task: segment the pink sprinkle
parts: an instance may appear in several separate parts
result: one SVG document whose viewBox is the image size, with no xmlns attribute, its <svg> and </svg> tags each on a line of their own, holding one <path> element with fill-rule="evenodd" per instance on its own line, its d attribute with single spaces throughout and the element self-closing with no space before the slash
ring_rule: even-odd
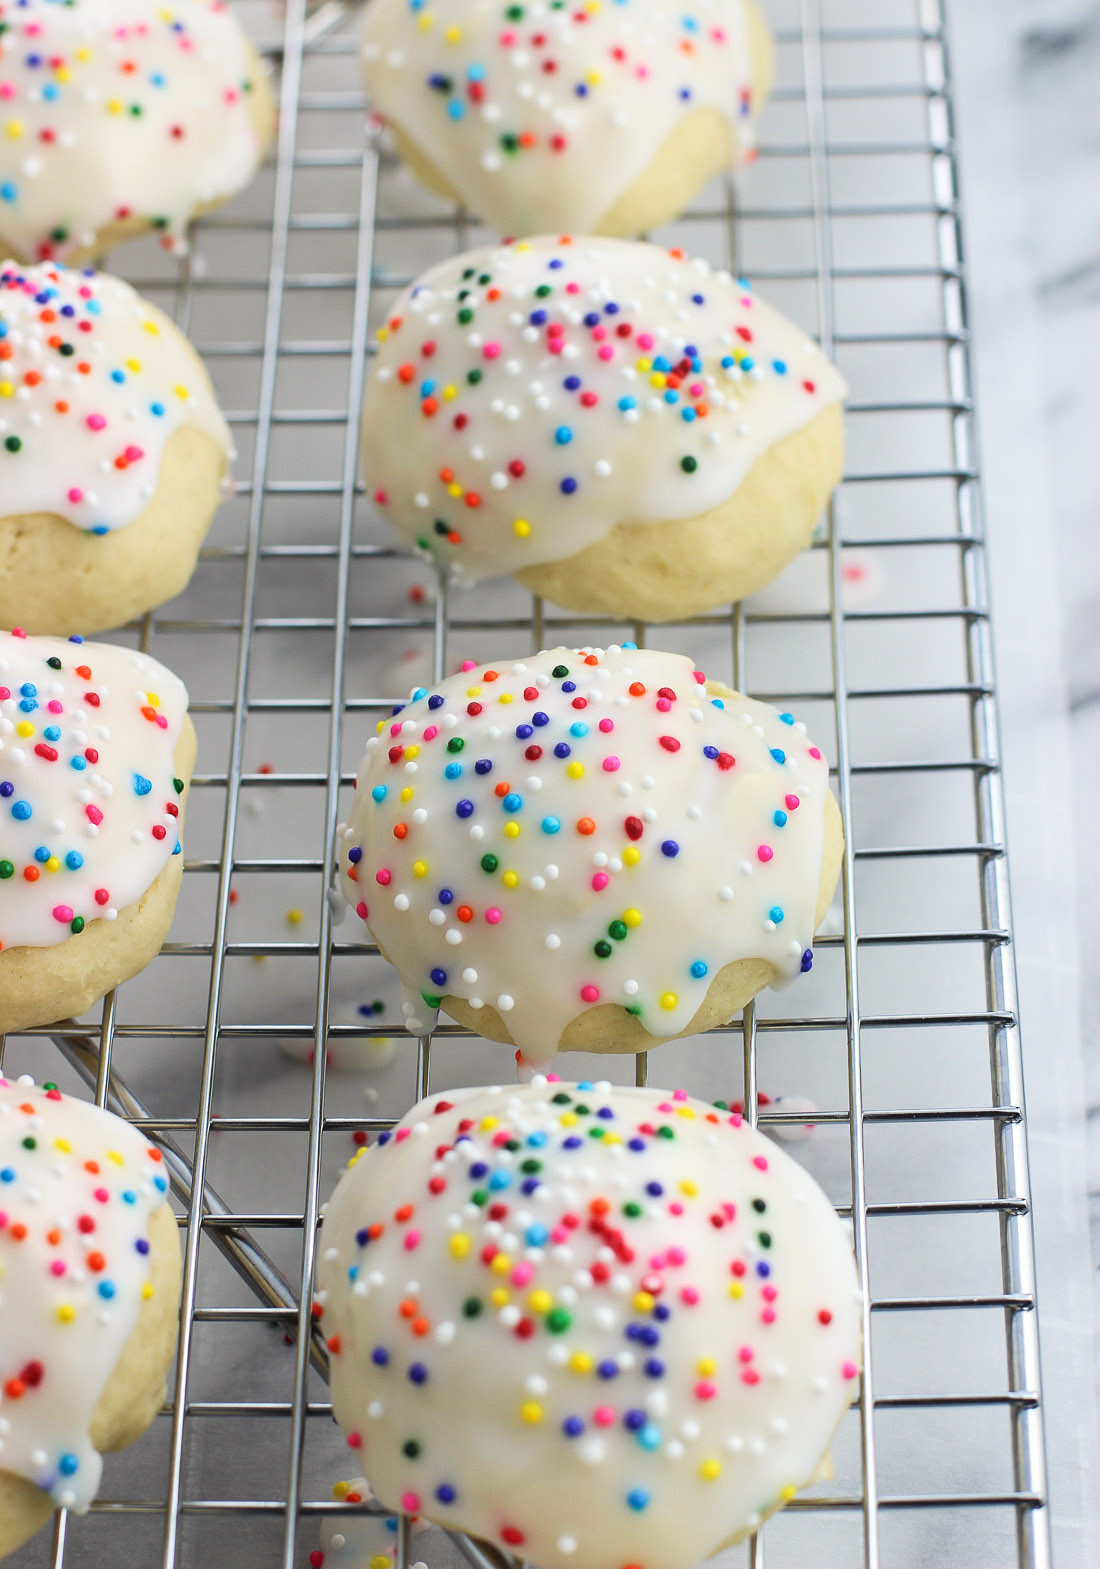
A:
<svg viewBox="0 0 1100 1569">
<path fill-rule="evenodd" d="M 74 914 L 72 907 L 65 905 L 59 905 L 53 908 L 53 916 L 58 922 L 67 924 L 73 920 Z"/>
<path fill-rule="evenodd" d="M 499 908 L 491 907 L 485 913 L 485 919 L 488 924 L 496 925 L 502 920 L 502 913 Z"/>
<path fill-rule="evenodd" d="M 668 735 L 664 735 L 659 738 L 659 743 L 662 748 L 670 753 L 674 753 L 680 750 L 681 743 L 677 738 Z M 669 705 L 667 700 L 661 699 L 667 709 Z M 660 707 L 661 703 L 657 705 Z"/>
<path fill-rule="evenodd" d="M 821 751 L 815 746 L 811 746 L 808 750 L 811 757 L 815 759 L 820 760 L 822 756 Z"/>
<path fill-rule="evenodd" d="M 603 342 L 607 336 L 606 327 L 599 325 L 592 329 L 592 338 L 598 342 Z"/>
<path fill-rule="evenodd" d="M 761 1294 L 764 1300 L 768 1302 L 773 1302 L 776 1298 L 778 1294 L 777 1289 L 772 1285 L 766 1285 L 763 1289 Z"/>
<path fill-rule="evenodd" d="M 686 1091 L 682 1089 L 678 1089 L 673 1092 L 673 1098 L 675 1101 L 682 1102 L 686 1101 L 688 1097 Z"/>
<path fill-rule="evenodd" d="M 850 1380 L 855 1379 L 858 1375 L 858 1368 L 852 1361 L 846 1361 L 842 1367 L 842 1375 L 845 1380 Z"/>
<path fill-rule="evenodd" d="M 133 463 L 141 460 L 144 456 L 143 450 L 137 446 L 131 445 L 125 449 L 124 455 L 128 462 Z"/>
<path fill-rule="evenodd" d="M 484 344 L 482 351 L 484 358 L 491 360 L 497 358 L 501 352 L 501 345 L 494 341 Z"/>
<path fill-rule="evenodd" d="M 411 1128 L 399 1128 L 395 1130 L 395 1143 L 399 1143 L 411 1136 Z"/>
<path fill-rule="evenodd" d="M 599 989 L 595 986 L 590 984 L 582 987 L 580 991 L 581 999 L 587 1003 L 593 1003 L 599 1000 Z"/>
<path fill-rule="evenodd" d="M 767 1158 L 761 1155 L 753 1157 L 752 1163 L 756 1169 L 763 1171 L 768 1169 L 768 1163 Z"/>
<path fill-rule="evenodd" d="M 556 1244 L 561 1244 L 568 1240 L 569 1234 L 568 1228 L 560 1225 L 551 1230 L 551 1240 Z"/>
<path fill-rule="evenodd" d="M 361 1435 L 357 1432 L 353 1432 L 347 1435 L 347 1444 L 349 1448 L 358 1449 L 361 1447 L 362 1443 Z"/>
<path fill-rule="evenodd" d="M 412 1251 L 417 1248 L 421 1240 L 421 1233 L 415 1229 L 411 1229 L 405 1234 L 404 1241 L 404 1247 L 406 1251 Z"/>
<path fill-rule="evenodd" d="M 471 660 L 467 660 L 462 663 L 461 668 L 462 672 L 468 672 L 476 668 L 475 662 Z"/>
<path fill-rule="evenodd" d="M 743 1123 L 743 1118 L 741 1113 L 733 1112 L 728 1119 L 730 1125 L 737 1129 L 741 1127 Z"/>
<path fill-rule="evenodd" d="M 672 1201 L 669 1206 L 670 1213 L 676 1217 L 683 1216 L 684 1208 L 683 1204 L 678 1201 Z"/>
<path fill-rule="evenodd" d="M 677 1246 L 669 1247 L 666 1255 L 669 1265 L 675 1267 L 683 1265 L 686 1260 L 686 1255 L 685 1250 Z"/>
<path fill-rule="evenodd" d="M 376 874 L 376 881 L 383 886 L 388 886 L 391 881 L 391 872 L 385 868 L 380 868 Z"/>
<path fill-rule="evenodd" d="M 785 805 L 789 811 L 794 811 L 800 806 L 800 798 L 794 794 L 787 794 L 785 797 Z"/>
<path fill-rule="evenodd" d="M 398 721 L 390 725 L 390 734 L 394 737 L 400 735 L 403 727 L 403 721 Z"/>
<path fill-rule="evenodd" d="M 86 423 L 90 430 L 99 431 L 105 428 L 107 423 L 106 418 L 100 414 L 92 414 L 87 416 Z"/>
<path fill-rule="evenodd" d="M 697 669 L 693 671 L 693 676 L 696 682 L 701 685 L 705 684 L 706 677 L 704 673 Z"/>
<path fill-rule="evenodd" d="M 424 732 L 423 739 L 427 742 L 433 740 L 438 733 L 438 727 L 434 725 L 429 725 Z"/>
<path fill-rule="evenodd" d="M 382 506 L 387 505 L 388 497 L 387 491 L 383 488 L 377 488 L 373 494 L 373 499 L 376 504 Z"/>
<path fill-rule="evenodd" d="M 80 503 L 84 497 L 83 491 L 79 488 L 74 486 L 68 492 L 68 498 L 69 502 L 75 505 Z"/>
<path fill-rule="evenodd" d="M 639 348 L 646 352 L 654 346 L 654 339 L 651 333 L 639 333 L 637 339 Z"/>
<path fill-rule="evenodd" d="M 611 733 L 614 729 L 614 721 L 609 718 L 605 718 L 599 721 L 599 728 L 600 732 L 606 734 Z"/>
<path fill-rule="evenodd" d="M 615 1413 L 613 1409 L 607 1406 L 602 1406 L 595 1409 L 593 1413 L 593 1420 L 596 1425 L 603 1427 L 609 1426 L 613 1424 L 615 1420 Z"/>
<path fill-rule="evenodd" d="M 749 1345 L 744 1345 L 739 1348 L 738 1355 L 740 1361 L 744 1364 L 751 1362 L 754 1356 L 754 1351 Z"/>
<path fill-rule="evenodd" d="M 775 1320 L 776 1314 L 774 1308 L 768 1307 L 761 1311 L 761 1321 L 766 1324 L 772 1324 Z"/>
<path fill-rule="evenodd" d="M 420 1508 L 420 1498 L 419 1494 L 409 1491 L 402 1495 L 401 1504 L 403 1510 L 407 1513 L 417 1513 Z"/>
<path fill-rule="evenodd" d="M 742 1382 L 748 1385 L 754 1385 L 760 1382 L 760 1375 L 756 1370 L 750 1367 L 743 1370 L 741 1376 Z"/>
<path fill-rule="evenodd" d="M 362 920 L 367 921 L 369 913 L 367 904 L 363 901 L 359 901 L 356 907 L 356 912 Z"/>
<path fill-rule="evenodd" d="M 717 1394 L 717 1387 L 712 1381 L 706 1380 L 702 1380 L 695 1385 L 694 1392 L 697 1399 L 704 1400 L 709 1400 L 714 1398 Z"/>
<path fill-rule="evenodd" d="M 99 808 L 93 805 L 87 805 L 85 808 L 85 814 L 90 823 L 97 827 L 103 820 L 103 813 Z"/>
<path fill-rule="evenodd" d="M 66 1264 L 61 1260 L 53 1260 L 50 1266 L 50 1271 L 53 1276 L 60 1277 L 64 1275 L 66 1271 Z"/>
<path fill-rule="evenodd" d="M 681 1289 L 680 1296 L 685 1305 L 692 1306 L 697 1305 L 700 1299 L 700 1295 L 697 1289 L 692 1287 L 685 1287 Z"/>
<path fill-rule="evenodd" d="M 523 1287 L 530 1281 L 534 1274 L 534 1265 L 527 1260 L 517 1265 L 511 1273 L 511 1282 L 518 1287 Z"/>
<path fill-rule="evenodd" d="M 54 699 L 49 702 L 47 706 L 49 712 L 56 714 L 63 712 L 63 706 L 60 701 Z"/>
<path fill-rule="evenodd" d="M 600 892 L 608 885 L 609 877 L 606 872 L 601 871 L 594 874 L 592 880 L 591 885 L 594 891 Z"/>
<path fill-rule="evenodd" d="M 614 349 L 612 345 L 608 344 L 602 344 L 598 351 L 598 358 L 603 361 L 610 361 L 614 355 Z"/>
<path fill-rule="evenodd" d="M 763 863 L 769 862 L 773 857 L 774 852 L 770 846 L 765 844 L 759 846 L 757 851 L 758 859 Z"/>
<path fill-rule="evenodd" d="M 656 704 L 656 707 L 659 712 L 668 712 L 671 708 L 671 701 L 665 698 L 659 698 Z"/>
<path fill-rule="evenodd" d="M 96 1200 L 101 1203 L 106 1203 L 109 1199 L 110 1195 L 107 1189 L 101 1187 L 94 1190 L 93 1195 Z"/>
</svg>

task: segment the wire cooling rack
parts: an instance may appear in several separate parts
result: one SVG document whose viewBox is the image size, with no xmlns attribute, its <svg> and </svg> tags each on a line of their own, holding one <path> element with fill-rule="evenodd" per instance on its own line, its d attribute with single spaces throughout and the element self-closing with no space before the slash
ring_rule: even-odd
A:
<svg viewBox="0 0 1100 1569">
<path fill-rule="evenodd" d="M 788 1140 L 849 1220 L 866 1300 L 862 1389 L 834 1444 L 835 1478 L 806 1492 L 722 1566 L 1048 1566 L 1035 1276 L 996 715 L 944 0 L 773 0 L 779 80 L 738 205 L 719 187 L 668 233 L 687 249 L 749 273 L 772 300 L 813 330 L 850 379 L 848 476 L 816 546 L 752 604 L 657 631 L 650 641 L 693 653 L 711 673 L 800 712 L 831 753 L 848 839 L 841 890 L 810 975 L 787 994 L 766 993 L 727 1029 L 651 1053 L 653 1080 L 744 1102 L 749 1120 Z M 201 745 L 186 831 L 187 874 L 172 939 L 148 972 L 106 999 L 93 1021 L 0 1039 L 4 1069 L 56 1078 L 131 1118 L 165 1149 L 186 1244 L 180 1356 L 168 1404 L 144 1442 L 106 1465 L 103 1496 L 84 1520 L 66 1516 L 14 1560 L 23 1566 L 305 1564 L 331 1502 L 331 1482 L 354 1472 L 329 1416 L 323 1341 L 311 1332 L 312 1243 L 319 1211 L 356 1138 L 372 1137 L 428 1089 L 509 1076 L 508 1055 L 451 1027 L 386 1055 L 397 992 L 380 959 L 339 938 L 332 887 L 334 830 L 369 728 L 414 681 L 444 674 L 457 660 L 623 636 L 624 628 L 560 614 L 506 583 L 448 599 L 374 518 L 357 473 L 357 426 L 369 335 L 399 289 L 427 262 L 490 236 L 415 188 L 364 132 L 355 6 L 288 0 L 278 14 L 259 1 L 241 8 L 280 76 L 278 151 L 244 198 L 201 224 L 182 263 L 142 245 L 113 261 L 190 332 L 210 365 L 239 443 L 238 481 L 186 596 L 118 637 L 140 643 L 187 679 Z M 437 1531 L 411 1542 L 401 1526 L 397 1558 L 499 1560 Z M 646 1060 L 575 1058 L 565 1068 L 577 1076 L 646 1076 Z M 340 1053 L 375 1042 L 378 1070 L 368 1080 L 341 1070 Z"/>
</svg>

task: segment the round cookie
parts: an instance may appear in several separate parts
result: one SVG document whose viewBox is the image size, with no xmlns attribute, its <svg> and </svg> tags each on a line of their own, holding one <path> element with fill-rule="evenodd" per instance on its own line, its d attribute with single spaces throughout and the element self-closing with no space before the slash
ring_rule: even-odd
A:
<svg viewBox="0 0 1100 1569">
<path fill-rule="evenodd" d="M 773 80 L 773 45 L 753 0 L 702 0 L 687 13 L 671 0 L 630 0 L 582 9 L 453 0 L 439 17 L 405 0 L 371 0 L 363 31 L 363 65 L 371 105 L 390 127 L 402 158 L 427 188 L 463 204 L 505 235 L 552 231 L 629 235 L 655 228 L 681 213 L 712 176 L 754 157 L 754 122 Z"/>
<path fill-rule="evenodd" d="M 397 530 L 461 582 L 511 572 L 525 586 L 573 610 L 648 621 L 679 620 L 752 593 L 774 578 L 806 545 L 843 468 L 842 377 L 801 329 L 759 300 L 746 283 L 697 260 L 641 242 L 546 237 L 468 253 L 431 268 L 400 298 L 382 329 L 368 381 L 363 423 L 363 469 L 373 500 Z"/>
<path fill-rule="evenodd" d="M 330 1353 L 333 1410 L 382 1502 L 486 1539 L 543 1569 L 687 1569 L 745 1535 L 822 1473 L 822 1460 L 856 1389 L 860 1351 L 860 1297 L 848 1238 L 825 1195 L 797 1164 L 727 1109 L 655 1089 L 538 1079 L 526 1086 L 465 1089 L 428 1097 L 354 1161 L 328 1206 L 319 1240 L 318 1297 Z"/>
<path fill-rule="evenodd" d="M 184 251 L 186 227 L 195 215 L 222 204 L 249 184 L 273 135 L 275 111 L 267 70 L 224 0 L 175 0 L 170 8 L 151 0 L 1 0 L 0 17 L 6 28 L 0 64 L 6 137 L 0 138 L 0 252 L 28 261 L 57 259 L 76 264 L 101 255 L 122 241 L 156 230 L 169 250 Z"/>
<path fill-rule="evenodd" d="M 791 981 L 812 965 L 812 938 L 837 884 L 843 839 L 839 812 L 828 788 L 828 764 L 793 717 L 707 681 L 687 657 L 625 645 L 599 650 L 557 649 L 463 672 L 430 688 L 418 688 L 368 743 L 348 821 L 339 830 L 339 861 L 345 894 L 402 980 L 406 1027 L 419 1034 L 433 1028 L 439 1008 L 482 1036 L 516 1045 L 529 1063 L 546 1063 L 561 1049 L 634 1052 L 724 1023 L 764 986 Z"/>
<path fill-rule="evenodd" d="M 86 1512 L 99 1487 L 102 1452 L 126 1447 L 145 1433 L 165 1398 L 165 1379 L 176 1348 L 181 1267 L 179 1239 L 160 1154 L 131 1126 L 99 1108 L 63 1096 L 52 1084 L 37 1089 L 28 1077 L 11 1082 L 0 1075 L 0 1558 L 16 1549 L 46 1523 L 56 1506 Z"/>
<path fill-rule="evenodd" d="M 179 838 L 186 788 L 195 759 L 195 738 L 182 682 L 152 658 L 121 647 L 0 632 L 0 1034 L 84 1013 L 115 986 L 142 970 L 159 951 L 171 924 L 184 868 Z"/>
<path fill-rule="evenodd" d="M 15 398 L 0 401 L 0 625 L 18 625 L 32 633 L 94 632 L 120 626 L 185 589 L 221 498 L 234 447 L 207 373 L 196 352 L 171 321 L 123 281 L 105 274 L 67 270 L 48 263 L 25 268 L 9 262 L 0 269 L 0 390 L 18 388 Z"/>
</svg>

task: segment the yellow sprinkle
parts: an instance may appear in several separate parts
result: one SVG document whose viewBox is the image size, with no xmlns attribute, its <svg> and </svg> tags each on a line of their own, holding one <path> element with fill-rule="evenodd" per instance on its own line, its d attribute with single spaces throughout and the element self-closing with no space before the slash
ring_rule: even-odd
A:
<svg viewBox="0 0 1100 1569">
<path fill-rule="evenodd" d="M 577 1122 L 577 1116 L 573 1113 L 566 1112 L 561 1115 L 560 1122 L 561 1126 L 569 1127 L 574 1126 Z"/>
<path fill-rule="evenodd" d="M 586 80 L 588 84 L 594 86 L 599 85 L 602 80 L 601 73 L 595 70 L 590 70 L 586 75 Z"/>
<path fill-rule="evenodd" d="M 649 1292 L 643 1291 L 638 1291 L 633 1298 L 633 1306 L 636 1311 L 644 1313 L 651 1311 L 655 1305 L 655 1299 Z"/>
<path fill-rule="evenodd" d="M 456 1259 L 463 1259 L 468 1256 L 472 1246 L 471 1239 L 467 1234 L 457 1233 L 450 1238 L 449 1249 L 451 1256 Z"/>
<path fill-rule="evenodd" d="M 521 1408 L 520 1414 L 523 1421 L 529 1424 L 537 1424 L 543 1420 L 543 1409 L 537 1402 L 528 1401 Z"/>
<path fill-rule="evenodd" d="M 706 1378 L 710 1378 L 716 1372 L 717 1364 L 713 1358 L 705 1357 L 699 1360 L 696 1365 L 697 1374 L 701 1377 Z"/>
<path fill-rule="evenodd" d="M 422 878 L 426 875 L 428 868 L 426 862 L 418 860 L 414 863 L 412 868 L 414 876 L 418 878 Z"/>
<path fill-rule="evenodd" d="M 636 908 L 629 908 L 623 912 L 622 919 L 624 923 L 631 928 L 635 928 L 642 923 L 642 915 Z"/>
<path fill-rule="evenodd" d="M 65 84 L 71 80 L 72 72 L 66 67 L 57 67 L 55 70 L 55 79 L 58 83 Z"/>
<path fill-rule="evenodd" d="M 522 252 L 530 249 L 530 242 L 526 241 L 523 241 L 516 244 L 513 248 L 516 252 Z"/>
<path fill-rule="evenodd" d="M 518 874 L 513 870 L 508 870 L 503 875 L 502 880 L 505 886 L 512 889 L 518 886 L 519 880 Z M 514 825 L 508 825 L 509 827 Z"/>
<path fill-rule="evenodd" d="M 376 734 L 381 734 L 385 726 L 385 720 L 379 720 L 376 725 Z"/>
<path fill-rule="evenodd" d="M 6 130 L 8 137 L 14 140 L 22 139 L 24 133 L 24 127 L 22 122 L 17 120 L 9 120 L 6 125 Z"/>
<path fill-rule="evenodd" d="M 56 1316 L 61 1323 L 71 1323 L 75 1317 L 75 1309 L 69 1304 L 63 1304 L 58 1307 Z"/>
<path fill-rule="evenodd" d="M 505 692 L 499 696 L 498 701 L 501 704 L 510 704 L 513 700 L 513 694 Z"/>
<path fill-rule="evenodd" d="M 527 520 L 521 518 L 515 520 L 513 524 L 513 531 L 515 535 L 521 538 L 527 538 L 531 532 L 531 527 Z"/>
<path fill-rule="evenodd" d="M 569 764 L 566 771 L 569 777 L 574 779 L 578 779 L 582 777 L 585 771 L 584 766 L 580 762 L 574 761 Z"/>
<path fill-rule="evenodd" d="M 72 1147 L 70 1142 L 67 1139 L 59 1138 L 54 1141 L 54 1147 L 62 1153 L 70 1153 Z"/>
<path fill-rule="evenodd" d="M 673 1010 L 677 1006 L 678 1000 L 676 993 L 666 992 L 660 998 L 660 1006 L 667 1011 Z"/>
<path fill-rule="evenodd" d="M 405 786 L 400 793 L 400 798 L 403 803 L 412 799 L 415 793 L 414 787 L 410 786 Z"/>
<path fill-rule="evenodd" d="M 160 332 L 159 325 L 154 321 L 146 319 L 143 323 L 143 328 L 149 335 L 158 336 Z"/>
<path fill-rule="evenodd" d="M 498 1125 L 498 1119 L 491 1115 L 487 1115 L 481 1119 L 479 1126 L 479 1131 L 489 1132 L 493 1131 Z"/>
<path fill-rule="evenodd" d="M 297 926 L 301 924 L 304 918 L 302 910 L 298 908 L 290 908 L 286 914 L 286 919 L 287 923 L 293 926 Z"/>
<path fill-rule="evenodd" d="M 114 1164 L 121 1167 L 125 1164 L 123 1156 L 120 1152 L 110 1149 L 107 1153 L 107 1158 Z"/>
<path fill-rule="evenodd" d="M 512 1260 L 509 1255 L 502 1253 L 498 1253 L 493 1257 L 490 1267 L 491 1271 L 499 1275 L 508 1274 L 512 1267 Z"/>
<path fill-rule="evenodd" d="M 404 756 L 406 760 L 411 760 L 416 758 L 419 754 L 419 745 L 411 744 L 404 748 Z"/>
<path fill-rule="evenodd" d="M 377 1554 L 370 1561 L 369 1569 L 393 1569 L 393 1562 L 392 1558 L 384 1554 Z"/>
<path fill-rule="evenodd" d="M 337 1501 L 342 1501 L 351 1490 L 350 1484 L 346 1482 L 338 1482 L 332 1487 L 333 1496 Z"/>
<path fill-rule="evenodd" d="M 716 1479 L 721 1475 L 722 1469 L 721 1463 L 718 1459 L 712 1458 L 706 1460 L 700 1465 L 699 1472 L 701 1478 L 705 1481 L 711 1481 Z"/>
<path fill-rule="evenodd" d="M 383 342 L 387 340 L 390 335 L 390 331 L 388 327 L 384 325 L 378 329 L 376 336 L 379 342 Z"/>
<path fill-rule="evenodd" d="M 160 700 L 159 695 L 153 692 L 146 692 L 146 699 L 150 706 L 156 707 L 160 707 Z"/>
<path fill-rule="evenodd" d="M 677 1114 L 688 1119 L 694 1119 L 695 1114 L 692 1108 L 683 1106 L 677 1108 Z"/>
<path fill-rule="evenodd" d="M 146 1282 L 142 1289 L 142 1299 L 148 1301 L 154 1296 L 154 1287 L 150 1282 Z"/>
<path fill-rule="evenodd" d="M 641 858 L 641 852 L 633 845 L 629 845 L 624 849 L 622 857 L 624 865 L 632 866 L 637 864 Z"/>
<path fill-rule="evenodd" d="M 732 1299 L 737 1300 L 743 1297 L 744 1293 L 744 1286 L 737 1280 L 732 1280 L 728 1287 L 728 1294 Z"/>
<path fill-rule="evenodd" d="M 25 720 L 19 722 L 16 726 L 16 731 L 19 736 L 24 737 L 28 737 L 34 734 L 35 729 L 34 725 L 29 721 Z"/>
<path fill-rule="evenodd" d="M 133 373 L 140 373 L 142 369 L 142 363 L 135 358 L 131 357 L 125 362 L 128 369 Z"/>
<path fill-rule="evenodd" d="M 428 31 L 433 27 L 435 18 L 429 13 L 422 13 L 419 17 L 417 22 L 418 28 L 422 31 Z"/>
<path fill-rule="evenodd" d="M 583 1374 L 590 1372 L 593 1366 L 593 1357 L 587 1353 L 577 1351 L 571 1354 L 568 1365 L 572 1371 Z"/>
<path fill-rule="evenodd" d="M 679 1184 L 679 1191 L 686 1196 L 691 1197 L 697 1196 L 698 1192 L 698 1188 L 696 1183 L 689 1179 L 683 1179 Z"/>
<path fill-rule="evenodd" d="M 505 837 L 514 838 L 518 837 L 521 831 L 519 823 L 510 820 L 505 826 Z"/>
<path fill-rule="evenodd" d="M 780 1491 L 780 1496 L 783 1501 L 788 1502 L 796 1496 L 797 1489 L 795 1485 L 791 1484 L 786 1484 Z"/>
<path fill-rule="evenodd" d="M 445 401 L 452 401 L 457 395 L 458 388 L 453 384 L 449 384 L 444 387 L 442 395 Z"/>
<path fill-rule="evenodd" d="M 8 381 L 4 381 L 0 383 L 0 396 L 9 397 L 13 395 L 15 389 L 12 383 Z"/>
<path fill-rule="evenodd" d="M 458 43 L 462 37 L 462 29 L 455 25 L 451 25 L 445 30 L 445 35 L 446 42 L 453 45 Z"/>
<path fill-rule="evenodd" d="M 92 58 L 92 51 L 86 46 L 81 46 L 75 51 L 77 60 L 81 62 L 86 62 Z"/>
<path fill-rule="evenodd" d="M 545 1313 L 549 1311 L 553 1305 L 553 1298 L 550 1292 L 543 1289 L 536 1289 L 530 1293 L 527 1300 L 529 1308 L 534 1312 Z"/>
<path fill-rule="evenodd" d="M 640 372 L 645 373 L 652 370 L 652 361 L 647 358 L 643 357 L 636 362 L 636 369 Z"/>
<path fill-rule="evenodd" d="M 466 695 L 471 698 L 476 698 L 481 695 L 482 689 L 478 686 L 474 686 L 466 690 L 467 691 Z"/>
<path fill-rule="evenodd" d="M 656 389 L 663 389 L 667 383 L 667 378 L 663 373 L 655 372 L 650 375 L 650 385 Z"/>
<path fill-rule="evenodd" d="M 55 872 L 59 870 L 61 863 L 59 859 L 55 856 L 50 856 L 45 863 L 45 869 L 50 872 Z"/>
<path fill-rule="evenodd" d="M 490 1293 L 490 1301 L 496 1307 L 500 1308 L 508 1305 L 511 1299 L 511 1295 L 507 1288 L 501 1286 L 493 1289 Z"/>
</svg>

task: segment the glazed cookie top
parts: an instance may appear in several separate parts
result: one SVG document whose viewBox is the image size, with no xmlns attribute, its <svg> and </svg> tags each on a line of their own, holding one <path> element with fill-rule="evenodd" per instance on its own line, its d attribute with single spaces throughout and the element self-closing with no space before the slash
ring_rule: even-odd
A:
<svg viewBox="0 0 1100 1569">
<path fill-rule="evenodd" d="M 732 960 L 762 956 L 786 980 L 809 968 L 823 852 L 828 765 L 794 718 L 750 699 L 712 697 L 690 658 L 626 645 L 600 650 L 557 649 L 463 672 L 430 688 L 418 688 L 369 742 L 339 851 L 345 894 L 402 977 L 407 1027 L 418 1032 L 432 1027 L 443 995 L 494 1006 L 528 1061 L 547 1062 L 571 1019 L 600 1004 L 620 1004 L 659 1037 L 686 1029 L 718 971 Z"/>
<path fill-rule="evenodd" d="M 167 440 L 182 427 L 193 426 L 205 432 L 232 458 L 232 442 L 205 370 L 190 344 L 171 322 L 120 279 L 92 271 L 71 271 L 47 263 L 26 268 L 10 261 L 0 268 L 0 517 L 44 513 L 61 517 L 84 531 L 102 535 L 136 521 L 153 497 Z"/>
<path fill-rule="evenodd" d="M 0 141 L 0 234 L 26 258 L 60 257 L 93 243 L 98 232 L 116 221 L 139 217 L 161 230 L 170 248 L 181 249 L 186 225 L 197 206 L 233 195 L 251 179 L 263 150 L 247 105 L 256 63 L 239 23 L 222 0 L 51 0 L 0 0 L 0 116 L 7 133 Z"/>
<path fill-rule="evenodd" d="M 373 0 L 367 12 L 363 50 L 366 80 L 373 107 L 405 134 L 484 221 L 511 235 L 557 229 L 591 230 L 645 171 L 680 123 L 697 110 L 716 111 L 729 122 L 734 147 L 743 158 L 751 152 L 754 138 L 752 65 L 743 0 L 702 0 L 688 8 L 668 0 L 618 0 L 575 8 L 542 0 L 520 5 L 497 0 L 449 0 L 430 8 L 421 0 Z"/>
<path fill-rule="evenodd" d="M 449 258 L 423 275 L 399 301 L 379 334 L 366 408 L 364 470 L 373 497 L 391 523 L 458 576 L 474 579 L 565 558 L 600 540 L 619 522 L 660 522 L 697 516 L 729 500 L 763 452 L 845 396 L 845 382 L 801 329 L 756 298 L 747 283 L 682 254 L 642 242 L 538 238 Z"/>
<path fill-rule="evenodd" d="M 537 1079 L 527 1086 L 466 1089 L 427 1098 L 357 1158 L 329 1204 L 320 1238 L 321 1324 L 330 1346 L 334 1411 L 382 1500 L 501 1544 L 544 1569 L 689 1569 L 809 1482 L 855 1390 L 860 1350 L 860 1305 L 850 1243 L 828 1200 L 804 1170 L 728 1110 L 664 1091 Z"/>
<path fill-rule="evenodd" d="M 0 632 L 0 948 L 49 947 L 83 931 L 95 919 L 115 920 L 119 910 L 137 902 L 181 846 L 178 835 L 183 780 L 176 779 L 173 755 L 183 727 L 189 697 L 181 681 L 153 659 L 128 649 L 70 638 L 30 637 L 18 632 Z"/>
<path fill-rule="evenodd" d="M 0 1469 L 27 1479 L 52 1497 L 56 1506 L 86 1510 L 96 1495 L 102 1462 L 89 1437 L 93 1413 L 134 1328 L 142 1302 L 151 1296 L 149 1218 L 164 1201 L 168 1186 L 158 1151 L 124 1121 L 94 1106 L 63 1096 L 52 1084 L 37 1089 L 28 1077 L 10 1081 L 0 1075 Z"/>
</svg>

